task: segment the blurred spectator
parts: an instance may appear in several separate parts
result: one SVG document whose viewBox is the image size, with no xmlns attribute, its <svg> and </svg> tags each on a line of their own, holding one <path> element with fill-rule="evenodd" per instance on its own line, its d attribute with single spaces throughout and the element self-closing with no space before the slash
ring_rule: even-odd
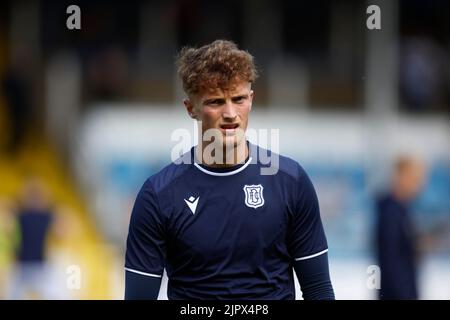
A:
<svg viewBox="0 0 450 320">
<path fill-rule="evenodd" d="M 409 203 L 419 194 L 425 178 L 425 168 L 420 160 L 409 157 L 400 157 L 395 164 L 395 171 L 393 175 L 392 187 L 390 191 L 378 199 L 377 206 L 377 223 L 376 227 L 377 245 L 377 257 L 381 272 L 381 287 L 379 293 L 379 298 L 384 300 L 403 299 L 418 299 L 417 276 L 417 234 L 410 215 Z"/>
<path fill-rule="evenodd" d="M 27 48 L 23 47 L 17 50 L 15 56 L 12 57 L 11 63 L 8 67 L 2 80 L 2 88 L 5 97 L 10 130 L 10 134 L 7 152 L 16 153 L 23 143 L 28 129 L 30 128 L 30 123 L 33 119 L 33 102 L 31 96 L 32 93 L 31 82 L 29 75 L 30 70 L 29 55 Z"/>
<path fill-rule="evenodd" d="M 51 297 L 48 284 L 49 276 L 48 278 L 47 264 L 45 252 L 46 241 L 55 220 L 53 210 L 50 204 L 50 199 L 48 191 L 42 181 L 36 178 L 31 178 L 25 184 L 23 198 L 19 206 L 17 214 L 17 222 L 21 238 L 17 252 L 17 265 L 15 278 L 12 284 L 12 288 L 11 299 L 27 299 L 31 298 L 46 299 Z"/>
<path fill-rule="evenodd" d="M 442 56 L 441 48 L 430 38 L 424 38 L 417 37 L 406 40 L 400 61 L 401 65 L 400 74 L 401 91 L 404 102 L 410 111 L 420 112 L 435 108 L 443 102 L 442 90 L 443 80 L 442 67 L 443 69 L 442 61 L 446 58 Z"/>
<path fill-rule="evenodd" d="M 123 49 L 117 46 L 110 46 L 101 51 L 89 61 L 88 70 L 88 84 L 91 89 L 91 99 L 104 100 L 108 101 L 123 98 L 126 93 L 128 79 L 129 67 L 128 57 Z"/>
</svg>

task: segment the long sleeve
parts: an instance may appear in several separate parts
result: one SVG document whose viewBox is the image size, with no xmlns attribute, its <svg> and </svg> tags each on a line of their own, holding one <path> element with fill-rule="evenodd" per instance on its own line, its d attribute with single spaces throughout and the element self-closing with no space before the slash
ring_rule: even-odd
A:
<svg viewBox="0 0 450 320">
<path fill-rule="evenodd" d="M 334 292 L 330 278 L 327 253 L 326 252 L 315 257 L 294 262 L 294 268 L 305 300 L 335 300 Z"/>
</svg>

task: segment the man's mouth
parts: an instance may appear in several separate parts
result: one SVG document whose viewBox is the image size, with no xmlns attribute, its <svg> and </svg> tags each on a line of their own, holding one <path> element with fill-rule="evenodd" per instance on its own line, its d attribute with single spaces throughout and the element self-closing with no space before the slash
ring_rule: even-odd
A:
<svg viewBox="0 0 450 320">
<path fill-rule="evenodd" d="M 236 132 L 236 130 L 239 126 L 239 124 L 223 124 L 219 126 L 223 134 L 228 135 L 234 135 Z"/>
<path fill-rule="evenodd" d="M 233 130 L 239 127 L 239 124 L 222 124 L 224 125 L 220 125 L 220 128 L 224 130 Z"/>
</svg>

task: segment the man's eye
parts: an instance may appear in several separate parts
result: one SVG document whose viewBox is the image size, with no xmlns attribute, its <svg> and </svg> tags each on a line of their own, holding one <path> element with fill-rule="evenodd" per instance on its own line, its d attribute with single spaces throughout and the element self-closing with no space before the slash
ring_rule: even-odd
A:
<svg viewBox="0 0 450 320">
<path fill-rule="evenodd" d="M 245 99 L 245 97 L 236 97 L 234 100 L 234 102 L 238 103 L 242 103 Z"/>
</svg>

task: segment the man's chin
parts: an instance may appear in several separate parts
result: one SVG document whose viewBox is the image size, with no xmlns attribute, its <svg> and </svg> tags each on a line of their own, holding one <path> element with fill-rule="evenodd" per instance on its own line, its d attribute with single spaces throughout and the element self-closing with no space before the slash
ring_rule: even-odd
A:
<svg viewBox="0 0 450 320">
<path fill-rule="evenodd" d="M 244 137 L 232 136 L 228 136 L 230 137 L 223 137 L 223 147 L 226 148 L 235 148 L 239 146 L 245 141 Z"/>
</svg>

